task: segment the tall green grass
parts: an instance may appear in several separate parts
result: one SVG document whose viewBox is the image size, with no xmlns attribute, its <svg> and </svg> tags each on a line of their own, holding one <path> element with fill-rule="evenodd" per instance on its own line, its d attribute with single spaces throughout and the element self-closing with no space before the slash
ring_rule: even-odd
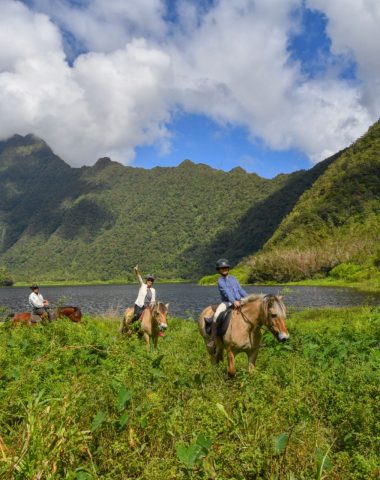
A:
<svg viewBox="0 0 380 480">
<path fill-rule="evenodd" d="M 79 325 L 63 321 L 35 328 L 0 326 L 0 479 L 158 479 L 246 479 L 377 479 L 380 475 L 379 361 L 380 309 L 367 307 L 341 310 L 315 310 L 293 313 L 287 323 L 291 336 L 289 344 L 281 345 L 269 334 L 265 334 L 254 375 L 246 373 L 246 356 L 238 355 L 236 379 L 227 380 L 225 364 L 213 368 L 209 363 L 202 340 L 193 322 L 172 318 L 158 352 L 148 355 L 140 338 L 125 339 L 117 333 L 117 323 L 111 319 L 87 318 Z"/>
</svg>

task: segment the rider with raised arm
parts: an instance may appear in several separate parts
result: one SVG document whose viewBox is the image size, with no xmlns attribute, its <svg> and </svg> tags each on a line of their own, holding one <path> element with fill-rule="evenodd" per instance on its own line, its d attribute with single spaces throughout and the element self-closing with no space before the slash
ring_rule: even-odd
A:
<svg viewBox="0 0 380 480">
<path fill-rule="evenodd" d="M 42 319 L 49 320 L 51 319 L 50 315 L 49 302 L 46 298 L 45 300 L 40 292 L 39 294 L 39 286 L 35 284 L 30 287 L 32 292 L 29 296 L 29 303 L 32 308 L 32 313 L 35 315 L 39 315 Z"/>
<path fill-rule="evenodd" d="M 217 332 L 216 321 L 219 315 L 229 307 L 238 308 L 240 307 L 240 301 L 243 297 L 247 296 L 247 292 L 243 289 L 237 279 L 233 275 L 229 275 L 230 265 L 228 259 L 219 259 L 216 263 L 216 270 L 219 272 L 220 276 L 218 280 L 218 289 L 220 293 L 222 302 L 216 310 L 212 320 L 211 336 L 210 340 L 207 344 L 207 346 L 210 350 L 215 349 L 216 343 L 216 334 Z"/>
<path fill-rule="evenodd" d="M 153 287 L 154 277 L 152 274 L 148 274 L 145 278 L 147 283 L 144 283 L 137 264 L 134 268 L 134 272 L 140 284 L 140 288 L 135 302 L 134 309 L 134 316 L 132 321 L 137 320 L 141 317 L 144 309 L 155 303 L 156 299 L 156 292 Z"/>
</svg>

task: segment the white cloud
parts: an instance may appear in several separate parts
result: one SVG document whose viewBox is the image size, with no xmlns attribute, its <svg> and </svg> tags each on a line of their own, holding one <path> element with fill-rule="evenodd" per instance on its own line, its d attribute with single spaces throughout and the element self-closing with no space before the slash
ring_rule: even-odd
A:
<svg viewBox="0 0 380 480">
<path fill-rule="evenodd" d="M 375 27 L 380 21 L 380 12 L 376 1 L 307 0 L 307 5 L 325 13 L 329 19 L 328 28 L 334 53 L 350 55 L 357 61 L 361 83 L 348 83 L 331 72 L 316 79 L 304 78 L 298 64 L 289 62 L 288 42 L 290 32 L 296 28 L 296 18 L 289 13 L 302 4 L 301 0 L 220 0 L 206 12 L 185 0 L 178 3 L 178 22 L 171 26 L 163 20 L 165 6 L 162 0 L 94 0 L 77 8 L 65 0 L 33 0 L 33 11 L 19 1 L 0 0 L 0 137 L 4 139 L 14 133 L 34 133 L 45 139 L 60 156 L 74 165 L 93 164 L 99 156 L 108 155 L 119 161 L 131 162 L 136 146 L 156 144 L 165 152 L 170 146 L 170 133 L 167 126 L 175 109 L 205 114 L 219 122 L 247 126 L 253 138 L 261 137 L 269 147 L 277 149 L 298 148 L 316 162 L 346 146 L 364 132 L 380 113 L 379 65 L 375 50 L 380 34 Z M 89 52 L 79 55 L 70 67 L 63 49 L 64 38 L 58 26 L 72 33 Z M 350 9 L 361 27 L 351 20 Z"/>
<path fill-rule="evenodd" d="M 358 66 L 358 75 L 362 83 L 362 102 L 364 107 L 368 109 L 372 118 L 377 118 L 380 113 L 380 63 L 379 59 L 380 31 L 380 2 L 376 0 L 308 0 L 309 7 L 321 10 L 328 18 L 327 30 L 332 42 L 333 53 L 350 55 L 354 58 Z"/>
<path fill-rule="evenodd" d="M 164 124 L 169 120 L 166 87 L 170 82 L 170 60 L 165 52 L 149 47 L 145 40 L 133 40 L 123 48 L 109 54 L 91 53 L 79 56 L 71 69 L 65 60 L 58 30 L 45 15 L 31 13 L 20 3 L 3 1 L 1 5 L 0 31 L 8 43 L 0 52 L 0 137 L 5 138 L 17 132 L 23 134 L 32 132 L 45 139 L 60 156 L 74 165 L 91 164 L 100 156 L 112 153 L 115 160 L 127 162 L 132 160 L 135 146 L 159 142 L 164 144 L 169 134 Z"/>
</svg>

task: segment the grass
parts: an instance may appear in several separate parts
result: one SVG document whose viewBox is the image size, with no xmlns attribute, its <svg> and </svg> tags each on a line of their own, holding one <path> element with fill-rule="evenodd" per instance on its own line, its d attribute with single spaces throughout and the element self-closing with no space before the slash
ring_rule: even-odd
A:
<svg viewBox="0 0 380 480">
<path fill-rule="evenodd" d="M 168 331 L 160 342 L 160 351 L 148 354 L 139 338 L 126 339 L 117 334 L 118 323 L 111 319 L 86 317 L 80 325 L 62 321 L 36 328 L 0 326 L 0 479 L 140 479 L 297 480 L 346 479 L 367 480 L 379 478 L 380 422 L 379 413 L 380 373 L 380 308 L 361 307 L 349 309 L 308 310 L 291 314 L 287 322 L 292 341 L 285 345 L 278 344 L 270 334 L 265 334 L 254 375 L 246 373 L 246 356 L 238 356 L 236 379 L 226 379 L 226 364 L 213 368 L 207 359 L 203 343 L 194 323 L 176 318 L 170 318 Z"/>
</svg>

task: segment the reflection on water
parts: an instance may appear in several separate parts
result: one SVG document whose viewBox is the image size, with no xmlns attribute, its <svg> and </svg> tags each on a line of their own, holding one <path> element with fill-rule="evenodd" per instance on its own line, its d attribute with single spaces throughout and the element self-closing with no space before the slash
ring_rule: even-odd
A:
<svg viewBox="0 0 380 480">
<path fill-rule="evenodd" d="M 95 314 L 101 314 L 111 310 L 121 312 L 128 306 L 133 306 L 138 290 L 138 285 L 96 285 L 98 286 L 48 287 L 41 287 L 41 293 L 53 304 L 70 304 L 80 306 L 84 313 Z M 380 305 L 380 293 L 373 293 L 361 292 L 346 288 L 302 286 L 286 287 L 285 302 L 287 307 L 303 308 L 308 307 L 335 307 L 365 305 Z M 200 286 L 195 284 L 156 284 L 158 300 L 170 304 L 169 311 L 173 315 L 189 318 L 196 318 L 205 306 L 219 301 L 217 287 Z M 0 305 L 7 307 L 14 311 L 29 310 L 28 302 L 29 288 L 19 288 L 5 287 L 0 289 Z M 280 286 L 268 286 L 262 287 L 248 286 L 244 287 L 248 293 L 279 293 L 284 289 Z"/>
</svg>

